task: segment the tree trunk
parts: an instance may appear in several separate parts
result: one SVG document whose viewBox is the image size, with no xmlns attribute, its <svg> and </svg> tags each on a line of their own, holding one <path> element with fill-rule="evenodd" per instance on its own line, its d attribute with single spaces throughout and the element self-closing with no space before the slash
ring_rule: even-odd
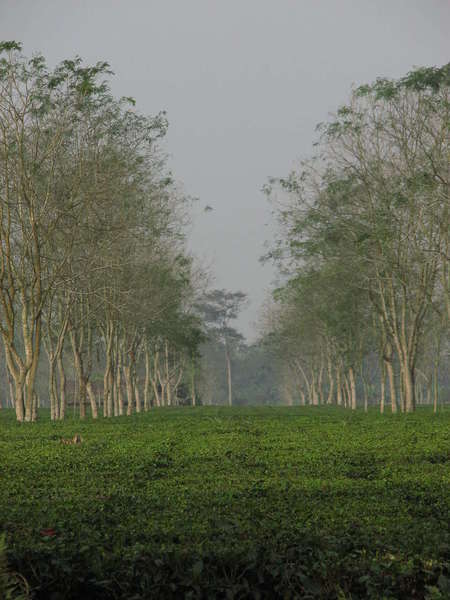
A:
<svg viewBox="0 0 450 600">
<path fill-rule="evenodd" d="M 156 404 L 157 408 L 163 406 L 163 389 L 162 380 L 160 376 L 159 369 L 159 351 L 155 351 L 154 355 L 153 364 L 153 375 L 151 378 L 154 394 Z M 159 390 L 158 381 L 161 388 L 161 394 Z"/>
<path fill-rule="evenodd" d="M 57 364 L 59 376 L 59 389 L 60 403 L 59 416 L 60 420 L 64 420 L 65 416 L 66 408 L 66 379 L 63 361 L 60 353 L 57 360 Z"/>
<path fill-rule="evenodd" d="M 10 372 L 8 368 L 6 367 L 8 379 L 9 387 L 9 391 L 11 407 L 15 409 L 15 403 L 14 390 L 13 379 Z"/>
<path fill-rule="evenodd" d="M 32 421 L 35 422 L 37 421 L 38 414 L 39 400 L 36 392 L 33 393 L 32 413 Z"/>
<path fill-rule="evenodd" d="M 91 414 L 93 418 L 97 418 L 98 416 L 98 411 L 96 398 L 92 387 L 92 383 L 88 380 L 85 384 L 85 389 L 90 402 L 91 412 Z"/>
<path fill-rule="evenodd" d="M 383 414 L 385 410 L 385 391 L 386 375 L 386 371 L 385 366 L 383 361 L 382 360 L 380 369 L 381 375 L 381 379 L 380 400 L 380 413 Z"/>
<path fill-rule="evenodd" d="M 139 389 L 139 379 L 137 375 L 135 375 L 133 379 L 134 379 L 133 384 L 134 389 L 135 397 L 136 412 L 139 413 L 141 412 L 141 399 Z"/>
<path fill-rule="evenodd" d="M 56 381 L 55 366 L 55 358 L 53 354 L 54 353 L 50 353 L 48 359 L 49 357 L 49 377 L 48 386 L 50 402 L 50 414 L 51 420 L 59 420 L 59 407 L 57 395 Z"/>
<path fill-rule="evenodd" d="M 8 372 L 14 383 L 14 404 L 17 421 L 22 422 L 25 420 L 24 390 L 23 392 L 26 371 L 20 357 L 15 354 L 11 344 L 3 337 L 5 354 Z"/>
<path fill-rule="evenodd" d="M 225 342 L 225 353 L 226 363 L 227 375 L 228 397 L 228 405 L 232 407 L 232 381 L 231 366 L 231 362 L 227 344 Z"/>
<path fill-rule="evenodd" d="M 128 365 L 124 365 L 123 369 L 125 378 L 126 389 L 127 393 L 127 415 L 130 416 L 133 411 L 133 388 L 131 378 L 131 367 Z"/>
<path fill-rule="evenodd" d="M 117 395 L 118 413 L 121 417 L 124 413 L 124 406 L 122 386 L 122 355 L 119 349 L 117 355 L 117 362 L 115 384 L 116 382 Z"/>
<path fill-rule="evenodd" d="M 344 381 L 344 393 L 345 391 L 344 398 L 344 407 L 348 409 L 351 405 L 351 393 L 348 379 L 345 373 L 343 377 Z"/>
<path fill-rule="evenodd" d="M 167 406 L 172 406 L 172 393 L 170 377 L 169 360 L 169 352 L 168 343 L 166 340 L 165 345 L 165 390 L 166 394 Z"/>
<path fill-rule="evenodd" d="M 327 404 L 333 404 L 334 394 L 334 380 L 332 370 L 332 365 L 330 357 L 328 355 L 328 370 L 329 388 L 328 393 Z"/>
<path fill-rule="evenodd" d="M 317 385 L 318 404 L 323 404 L 323 391 L 322 387 L 323 381 L 323 375 L 324 367 L 323 354 L 321 354 L 321 360 L 319 372 L 318 376 Z"/>
<path fill-rule="evenodd" d="M 350 384 L 351 400 L 351 409 L 354 410 L 357 408 L 356 389 L 355 379 L 353 367 L 350 367 L 348 371 Z"/>
<path fill-rule="evenodd" d="M 147 412 L 150 407 L 150 357 L 148 349 L 146 347 L 145 352 L 145 369 L 144 392 L 144 411 Z"/>
<path fill-rule="evenodd" d="M 336 380 L 337 400 L 337 404 L 338 406 L 342 406 L 343 400 L 342 393 L 342 389 L 341 372 L 339 367 L 337 367 L 336 370 Z"/>
<path fill-rule="evenodd" d="M 25 415 L 24 407 L 23 388 L 23 383 L 19 381 L 15 382 L 15 399 L 16 417 L 19 422 L 23 422 Z"/>
<path fill-rule="evenodd" d="M 113 357 L 112 359 L 113 349 L 114 329 L 111 320 L 107 320 L 105 330 L 103 335 L 105 344 L 105 367 L 103 379 L 103 409 L 104 417 L 112 417 L 113 407 L 112 409 L 113 397 L 112 380 L 111 376 L 113 372 Z"/>
<path fill-rule="evenodd" d="M 311 380 L 311 397 L 310 402 L 313 406 L 317 406 L 319 403 L 319 397 L 317 392 L 316 381 L 315 375 L 313 370 L 312 369 Z"/>
<path fill-rule="evenodd" d="M 195 365 L 194 361 L 192 361 L 191 370 L 191 392 L 192 406 L 195 407 L 196 405 L 196 397 L 195 376 Z"/>
<path fill-rule="evenodd" d="M 78 384 L 78 395 L 79 413 L 80 419 L 85 419 L 86 415 L 86 383 L 83 371 L 83 365 L 81 355 L 76 346 L 76 341 L 74 336 L 71 331 L 70 339 L 71 338 L 74 362 L 75 370 L 77 376 Z"/>
<path fill-rule="evenodd" d="M 413 412 L 416 407 L 415 387 L 414 374 L 414 369 L 409 366 L 408 361 L 404 361 L 406 362 L 402 366 L 402 374 L 404 394 L 404 404 L 406 412 Z"/>
<path fill-rule="evenodd" d="M 84 420 L 86 417 L 86 383 L 82 375 L 80 376 L 79 377 L 79 413 L 80 419 Z"/>
<path fill-rule="evenodd" d="M 364 410 L 367 414 L 368 410 L 368 396 L 369 394 L 368 385 L 365 378 L 364 373 L 363 365 L 361 363 L 360 374 L 361 379 L 363 386 L 364 406 Z"/>
<path fill-rule="evenodd" d="M 33 418 L 33 397 L 36 374 L 39 360 L 41 345 L 41 326 L 42 322 L 41 315 L 35 318 L 34 327 L 34 331 L 32 335 L 28 332 L 26 335 L 25 330 L 25 326 L 23 323 L 24 339 L 25 353 L 27 361 L 28 370 L 26 374 L 24 386 L 25 414 L 25 421 L 31 422 L 36 419 L 36 414 Z"/>
<path fill-rule="evenodd" d="M 392 413 L 397 413 L 397 398 L 395 382 L 395 377 L 393 365 L 393 352 L 392 345 L 387 341 L 383 353 L 383 361 L 388 377 L 390 394 L 391 410 Z"/>
<path fill-rule="evenodd" d="M 434 366 L 433 381 L 433 412 L 437 414 L 438 408 L 438 396 L 439 392 L 438 383 L 438 369 L 437 365 Z"/>
</svg>

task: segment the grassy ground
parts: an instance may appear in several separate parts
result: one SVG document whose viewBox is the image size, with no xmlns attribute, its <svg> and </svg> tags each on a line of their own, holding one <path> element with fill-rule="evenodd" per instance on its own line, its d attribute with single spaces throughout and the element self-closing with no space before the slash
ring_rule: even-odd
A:
<svg viewBox="0 0 450 600">
<path fill-rule="evenodd" d="M 37 598 L 266 598 L 450 598 L 450 409 L 436 416 L 425 410 L 406 416 L 353 413 L 334 408 L 225 408 L 203 407 L 158 410 L 144 415 L 108 420 L 52 423 L 44 417 L 35 425 L 17 425 L 11 412 L 0 413 L 0 532 L 6 532 L 10 567 L 25 575 Z M 84 440 L 81 446 L 63 446 L 58 439 L 80 433 Z"/>
</svg>

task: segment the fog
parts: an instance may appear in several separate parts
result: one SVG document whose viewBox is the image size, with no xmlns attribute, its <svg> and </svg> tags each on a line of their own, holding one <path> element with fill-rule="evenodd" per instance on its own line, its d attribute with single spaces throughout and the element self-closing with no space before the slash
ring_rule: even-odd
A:
<svg viewBox="0 0 450 600">
<path fill-rule="evenodd" d="M 170 156 L 170 165 L 187 194 L 197 198 L 190 246 L 203 264 L 209 265 L 214 278 L 212 286 L 247 292 L 252 303 L 239 320 L 239 327 L 251 340 L 255 335 L 254 322 L 274 276 L 270 266 L 263 266 L 257 261 L 264 251 L 264 241 L 273 236 L 270 209 L 260 189 L 270 175 L 285 175 L 296 162 L 310 153 L 315 137 L 315 125 L 347 99 L 351 86 L 374 80 L 378 76 L 399 77 L 415 66 L 441 65 L 449 60 L 450 3 L 446 0 L 339 0 L 245 0 L 135 1 L 0 0 L 0 39 L 22 41 L 25 53 L 42 52 L 51 64 L 78 54 L 89 63 L 107 59 L 115 73 L 113 89 L 116 94 L 135 97 L 139 111 L 151 114 L 166 109 L 170 125 L 165 147 Z M 203 211 L 207 204 L 214 210 Z"/>
</svg>

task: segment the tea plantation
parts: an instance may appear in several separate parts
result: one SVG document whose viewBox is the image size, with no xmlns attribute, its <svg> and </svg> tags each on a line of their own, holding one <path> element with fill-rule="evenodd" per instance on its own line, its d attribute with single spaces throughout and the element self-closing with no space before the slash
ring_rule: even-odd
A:
<svg viewBox="0 0 450 600">
<path fill-rule="evenodd" d="M 157 410 L 145 414 L 109 420 L 53 423 L 44 415 L 36 425 L 17 425 L 10 410 L 0 413 L 0 533 L 5 533 L 9 572 L 19 572 L 27 581 L 33 597 L 38 599 L 245 598 L 303 598 L 350 599 L 365 598 L 450 599 L 450 409 L 436 416 L 424 409 L 405 416 L 353 413 L 335 408 L 227 408 L 201 407 Z M 61 445 L 60 437 L 71 437 L 77 432 L 83 437 L 82 445 Z"/>
</svg>

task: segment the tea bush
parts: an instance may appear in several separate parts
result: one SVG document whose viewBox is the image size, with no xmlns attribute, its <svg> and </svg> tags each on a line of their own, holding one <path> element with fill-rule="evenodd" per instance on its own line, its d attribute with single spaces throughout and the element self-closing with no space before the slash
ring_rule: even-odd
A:
<svg viewBox="0 0 450 600">
<path fill-rule="evenodd" d="M 424 408 L 406 416 L 352 413 L 336 408 L 253 408 L 185 407 L 120 418 L 52 423 L 45 414 L 37 424 L 17 424 L 11 411 L 0 413 L 0 532 L 6 533 L 9 566 L 25 577 L 37 599 L 94 598 L 133 599 L 148 598 L 426 598 L 433 600 L 450 598 L 450 410 L 434 415 Z M 60 437 L 71 438 L 76 432 L 84 438 L 81 445 L 61 445 Z"/>
</svg>

